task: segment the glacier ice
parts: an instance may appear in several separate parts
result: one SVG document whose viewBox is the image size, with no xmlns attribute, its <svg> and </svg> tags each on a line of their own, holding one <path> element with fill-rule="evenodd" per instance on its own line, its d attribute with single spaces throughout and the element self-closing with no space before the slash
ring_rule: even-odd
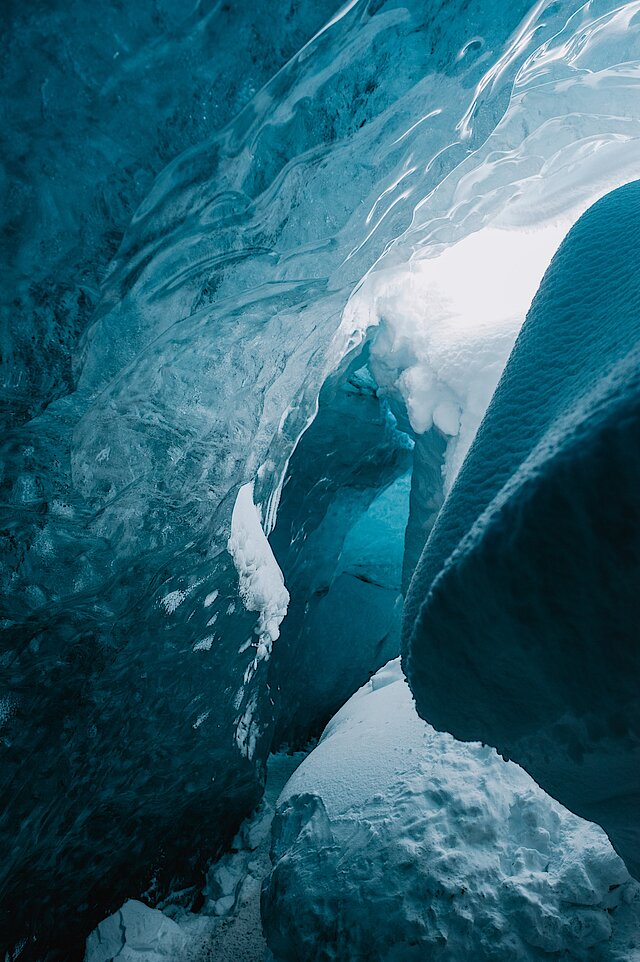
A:
<svg viewBox="0 0 640 962">
<path fill-rule="evenodd" d="M 37 9 L 6 1 L 0 9 L 4 39 L 2 155 L 3 167 L 0 183 L 3 193 L 1 247 L 4 270 L 1 306 L 0 367 L 3 389 L 0 423 L 4 427 L 36 415 L 52 400 L 72 391 L 76 377 L 72 357 L 78 338 L 90 323 L 99 298 L 100 284 L 133 214 L 162 168 L 179 153 L 223 128 L 269 79 L 321 28 L 337 7 L 336 0 L 303 0 L 274 7 L 270 0 L 235 4 L 165 0 L 122 5 L 108 0 L 51 0 Z M 233 34 L 233 45 L 220 41 Z"/>
<path fill-rule="evenodd" d="M 3 439 L 3 661 L 5 695 L 14 707 L 2 730 L 2 887 L 0 914 L 3 949 L 32 936 L 50 946 L 62 940 L 66 949 L 126 897 L 147 892 L 150 900 L 197 879 L 206 860 L 221 850 L 258 797 L 273 718 L 266 658 L 255 667 L 255 616 L 239 602 L 237 572 L 227 548 L 237 491 L 252 481 L 267 535 L 271 531 L 288 458 L 315 411 L 319 387 L 359 338 L 341 316 L 349 292 L 394 234 L 409 222 L 414 200 L 396 204 L 390 192 L 368 226 L 366 216 L 419 141 L 432 156 L 467 105 L 469 95 L 528 7 L 524 0 L 497 15 L 476 2 L 462 24 L 447 10 L 434 18 L 422 5 L 356 4 L 293 57 L 219 135 L 188 149 L 163 171 L 134 216 L 73 359 L 73 389 L 42 407 L 35 398 L 32 418 Z M 480 142 L 507 100 L 515 59 L 492 94 L 493 106 L 461 152 L 467 153 Z M 433 121 L 411 129 L 430 87 L 447 102 Z M 452 60 L 471 30 L 486 37 L 481 55 Z M 434 181 L 460 159 L 454 150 L 427 175 Z M 66 929 L 70 915 L 78 920 L 72 937 Z M 31 940 L 22 954 L 40 951 Z"/>
<path fill-rule="evenodd" d="M 482 745 L 457 742 L 450 735 L 438 733 L 418 717 L 398 660 L 382 668 L 332 719 L 321 740 L 289 780 L 278 801 L 272 847 L 274 868 L 263 889 L 263 918 L 267 940 L 277 962 L 321 962 L 368 959 L 386 962 L 433 959 L 455 962 L 528 962 L 557 958 L 587 962 L 629 962 L 640 958 L 640 889 L 599 828 L 576 817 L 547 796 L 522 769 Z"/>
<path fill-rule="evenodd" d="M 573 811 L 602 825 L 631 872 L 639 877 L 640 733 L 639 651 L 636 643 L 639 614 L 640 550 L 637 488 L 640 428 L 640 181 L 613 191 L 592 207 L 571 230 L 547 271 L 477 437 L 433 529 L 410 588 L 405 609 L 405 667 L 421 715 L 462 739 L 482 739 L 523 765 L 543 788 Z"/>
<path fill-rule="evenodd" d="M 270 663 L 269 682 L 276 708 L 275 745 L 303 746 L 319 734 L 331 716 L 381 665 L 399 653 L 404 529 L 409 509 L 410 470 L 412 461 L 411 440 L 397 425 L 386 403 L 381 401 L 364 356 L 358 355 L 345 371 L 329 379 L 320 394 L 318 412 L 290 460 L 271 543 L 282 565 L 292 600 Z"/>
<path fill-rule="evenodd" d="M 363 0 L 341 7 L 322 2 L 176 5 L 170 0 L 126 7 L 66 0 L 16 17 L 11 32 L 7 228 L 5 240 L 11 294 L 2 330 L 2 361 L 11 432 L 2 439 L 2 762 L 0 946 L 4 951 L 24 938 L 22 959 L 39 958 L 43 944 L 75 951 L 89 928 L 129 896 L 156 902 L 170 891 L 196 885 L 208 859 L 220 853 L 261 793 L 265 757 L 277 724 L 277 688 L 313 672 L 312 652 L 289 664 L 285 653 L 301 651 L 286 621 L 297 618 L 316 652 L 322 640 L 322 598 L 304 611 L 312 557 L 285 541 L 286 525 L 308 522 L 287 503 L 286 471 L 314 445 L 305 439 L 323 385 L 366 347 L 375 382 L 398 426 L 420 429 L 414 455 L 426 471 L 412 480 L 403 580 L 405 585 L 442 497 L 441 464 L 450 486 L 522 319 L 511 310 L 498 331 L 490 325 L 496 301 L 484 297 L 487 324 L 467 327 L 464 311 L 432 318 L 436 267 L 494 236 L 526 246 L 520 235 L 566 229 L 593 200 L 638 174 L 638 3 L 607 0 L 493 4 L 455 0 L 446 4 Z M 343 518 L 338 496 L 316 536 L 344 540 L 346 555 L 324 552 L 336 614 L 333 642 L 347 636 L 339 605 L 376 610 L 356 673 L 334 689 L 329 676 L 320 680 L 299 737 L 391 652 L 399 609 L 385 612 L 381 599 L 398 594 L 398 557 L 371 570 L 363 556 L 368 525 L 401 518 L 384 498 L 394 490 L 406 511 L 407 485 L 400 472 L 377 498 L 371 487 Z M 266 542 L 253 524 L 263 570 L 279 593 L 243 604 L 235 556 L 227 551 L 238 493 L 248 490 Z M 270 637 L 280 630 L 272 661 L 254 628 L 261 617 Z M 384 350 L 392 332 L 410 345 L 405 359 Z M 476 354 L 491 364 L 492 376 L 477 382 Z M 32 64 L 35 83 L 26 85 L 24 63 Z M 43 43 L 51 70 L 35 52 Z"/>
</svg>

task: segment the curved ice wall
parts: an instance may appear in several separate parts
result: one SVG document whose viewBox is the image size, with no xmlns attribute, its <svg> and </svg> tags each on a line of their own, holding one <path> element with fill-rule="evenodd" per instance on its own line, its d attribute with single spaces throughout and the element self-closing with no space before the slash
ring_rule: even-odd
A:
<svg viewBox="0 0 640 962">
<path fill-rule="evenodd" d="M 161 0 L 122 5 L 106 0 L 52 0 L 36 7 L 7 2 L 0 9 L 3 37 L 3 122 L 0 134 L 3 158 L 0 245 L 4 274 L 1 294 L 0 366 L 3 388 L 0 424 L 17 425 L 40 413 L 48 403 L 74 389 L 71 353 L 95 310 L 101 281 L 135 210 L 150 189 L 157 174 L 176 155 L 220 130 L 335 12 L 336 0 L 285 0 L 276 7 L 268 0 L 234 4 L 204 0 L 190 5 L 179 0 Z M 234 44 L 221 42 L 233 35 Z"/>
<path fill-rule="evenodd" d="M 640 184 L 637 180 L 600 199 L 574 226 L 549 267 L 477 436 L 422 555 L 407 597 L 405 667 L 420 713 L 461 739 L 486 741 L 525 767 L 541 786 L 575 812 L 602 825 L 632 874 L 639 875 L 640 744 L 639 649 L 637 642 L 640 571 L 640 515 L 637 490 L 640 453 Z"/>
<path fill-rule="evenodd" d="M 220 134 L 186 151 L 164 170 L 134 216 L 74 359 L 69 391 L 9 436 L 3 446 L 4 547 L 2 845 L 4 852 L 0 928 L 8 945 L 32 933 L 48 944 L 70 945 L 69 917 L 78 918 L 77 935 L 135 891 L 155 895 L 190 882 L 256 800 L 274 718 L 267 665 L 288 601 L 280 566 L 263 534 L 273 528 L 289 457 L 314 414 L 324 380 L 377 329 L 369 365 L 396 415 L 407 417 L 419 441 L 431 430 L 446 440 L 445 485 L 450 486 L 529 306 L 521 290 L 503 302 L 500 252 L 519 249 L 527 263 L 533 229 L 539 240 L 527 282 L 532 293 L 561 236 L 591 201 L 634 176 L 640 155 L 638 47 L 640 4 L 554 2 L 410 4 L 356 0 L 335 13 Z M 478 248 L 483 251 L 481 297 L 462 297 Z M 414 515 L 413 555 L 428 531 Z M 33 366 L 18 338 L 13 364 Z M 49 351 L 46 338 L 36 350 L 42 367 Z M 411 500 L 419 514 L 424 491 Z"/>
</svg>

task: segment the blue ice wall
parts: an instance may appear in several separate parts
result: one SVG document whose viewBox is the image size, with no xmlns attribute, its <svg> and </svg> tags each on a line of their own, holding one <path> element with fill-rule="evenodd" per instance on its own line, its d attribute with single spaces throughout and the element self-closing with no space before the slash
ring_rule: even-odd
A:
<svg viewBox="0 0 640 962">
<path fill-rule="evenodd" d="M 474 444 L 433 529 L 410 588 L 404 615 L 404 666 L 422 716 L 461 739 L 486 741 L 525 767 L 547 791 L 575 812 L 602 825 L 632 872 L 639 875 L 640 747 L 640 619 L 640 262 L 640 181 L 615 191 L 592 207 L 570 232 L 547 271 Z"/>
<path fill-rule="evenodd" d="M 9 46 L 12 145 L 9 253 L 17 293 L 2 328 L 6 402 L 13 427 L 2 442 L 2 703 L 0 925 L 3 950 L 27 937 L 22 956 L 40 957 L 42 945 L 78 946 L 87 930 L 128 896 L 146 892 L 150 901 L 197 880 L 200 865 L 217 851 L 258 797 L 273 718 L 266 662 L 256 665 L 256 615 L 244 610 L 227 544 L 236 492 L 256 477 L 255 497 L 271 520 L 287 459 L 313 415 L 320 387 L 351 346 L 340 320 L 349 293 L 392 238 L 411 222 L 414 202 L 481 142 L 507 106 L 518 54 L 483 95 L 474 92 L 531 3 L 524 0 L 496 12 L 481 3 L 400 4 L 376 1 L 352 6 L 307 44 L 319 5 L 285 6 L 261 5 L 197 5 L 191 14 L 170 4 L 85 9 L 80 3 L 25 12 L 9 7 L 14 39 Z M 262 55 L 275 76 L 219 134 L 207 127 L 218 97 L 225 120 L 247 100 L 238 83 L 261 84 L 264 71 L 244 64 Z M 366 221 L 404 169 L 412 179 L 384 216 Z M 456 145 L 455 126 L 474 100 L 470 137 Z M 106 276 L 103 270 L 130 212 L 144 195 Z M 417 123 L 435 97 L 441 106 L 432 124 Z M 209 41 L 220 70 L 207 88 Z M 406 160 L 417 149 L 433 163 L 412 167 Z M 160 164 L 184 148 L 147 190 Z M 277 72 L 292 43 L 300 50 Z M 42 66 L 42 43 L 53 66 Z M 222 24 L 227 6 L 235 23 Z"/>
<path fill-rule="evenodd" d="M 413 442 L 399 429 L 387 405 L 379 397 L 364 355 L 357 356 L 344 374 L 330 378 L 320 395 L 318 412 L 291 459 L 271 543 L 282 568 L 292 599 L 271 659 L 269 682 L 276 709 L 274 744 L 302 748 L 314 737 L 318 737 L 333 714 L 380 667 L 399 653 L 404 533 L 408 516 Z"/>
<path fill-rule="evenodd" d="M 134 212 L 162 168 L 180 153 L 222 129 L 253 96 L 322 26 L 339 6 L 337 0 L 285 0 L 276 6 L 267 0 L 245 3 L 189 2 L 162 0 L 121 4 L 106 0 L 58 0 L 26 5 L 7 0 L 0 8 L 3 35 L 2 172 L 0 179 L 0 257 L 4 268 L 0 302 L 0 377 L 3 387 L 0 410 L 0 426 L 17 424 L 39 413 L 52 400 L 71 392 L 78 372 L 71 360 L 78 340 L 94 314 L 104 276 Z"/>
</svg>

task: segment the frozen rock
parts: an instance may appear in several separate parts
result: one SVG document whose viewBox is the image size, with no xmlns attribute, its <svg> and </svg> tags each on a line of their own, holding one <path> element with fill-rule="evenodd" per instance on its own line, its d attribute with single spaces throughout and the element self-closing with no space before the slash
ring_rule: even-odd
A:
<svg viewBox="0 0 640 962">
<path fill-rule="evenodd" d="M 100 923 L 87 939 L 85 962 L 109 962 L 117 958 L 119 962 L 179 962 L 186 945 L 186 938 L 179 925 L 161 912 L 135 900 L 128 900 L 121 909 Z"/>
<path fill-rule="evenodd" d="M 481 739 L 524 766 L 544 789 L 573 811 L 602 825 L 633 874 L 640 877 L 640 599 L 640 519 L 638 497 L 640 462 L 640 181 L 609 194 L 590 209 L 570 232 L 546 273 L 479 433 L 432 532 L 410 588 L 405 611 L 405 668 L 421 715 L 461 739 Z"/>
<path fill-rule="evenodd" d="M 504 761 L 490 748 L 455 741 L 450 735 L 437 733 L 418 717 L 399 664 L 396 660 L 377 673 L 333 718 L 320 742 L 288 782 L 277 804 L 272 853 L 275 867 L 263 890 L 263 920 L 268 943 L 278 962 L 321 962 L 369 959 L 384 962 L 432 959 L 455 962 L 530 962 L 562 958 L 566 962 L 628 962 L 640 959 L 640 891 L 601 829 L 569 813 L 547 795 L 516 764 Z"/>
</svg>

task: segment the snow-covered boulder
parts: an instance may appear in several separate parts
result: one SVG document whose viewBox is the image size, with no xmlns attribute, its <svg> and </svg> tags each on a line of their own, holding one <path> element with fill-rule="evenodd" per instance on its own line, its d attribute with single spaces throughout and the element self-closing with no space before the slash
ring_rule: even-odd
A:
<svg viewBox="0 0 640 962">
<path fill-rule="evenodd" d="M 640 891 L 601 829 L 574 816 L 546 795 L 521 768 L 479 744 L 462 743 L 435 731 L 418 717 L 397 660 L 380 670 L 330 722 L 321 741 L 288 782 L 278 802 L 272 852 L 274 868 L 263 890 L 262 918 L 270 948 L 278 962 L 378 962 L 529 962 L 553 959 L 605 962 L 640 960 Z"/>
<path fill-rule="evenodd" d="M 156 909 L 151 908 L 136 900 L 128 900 L 118 911 L 104 920 L 91 934 L 87 940 L 85 958 L 85 962 L 111 962 L 115 957 L 121 962 L 176 962 L 182 955 L 187 941 L 183 932 L 177 923 Z"/>
</svg>

